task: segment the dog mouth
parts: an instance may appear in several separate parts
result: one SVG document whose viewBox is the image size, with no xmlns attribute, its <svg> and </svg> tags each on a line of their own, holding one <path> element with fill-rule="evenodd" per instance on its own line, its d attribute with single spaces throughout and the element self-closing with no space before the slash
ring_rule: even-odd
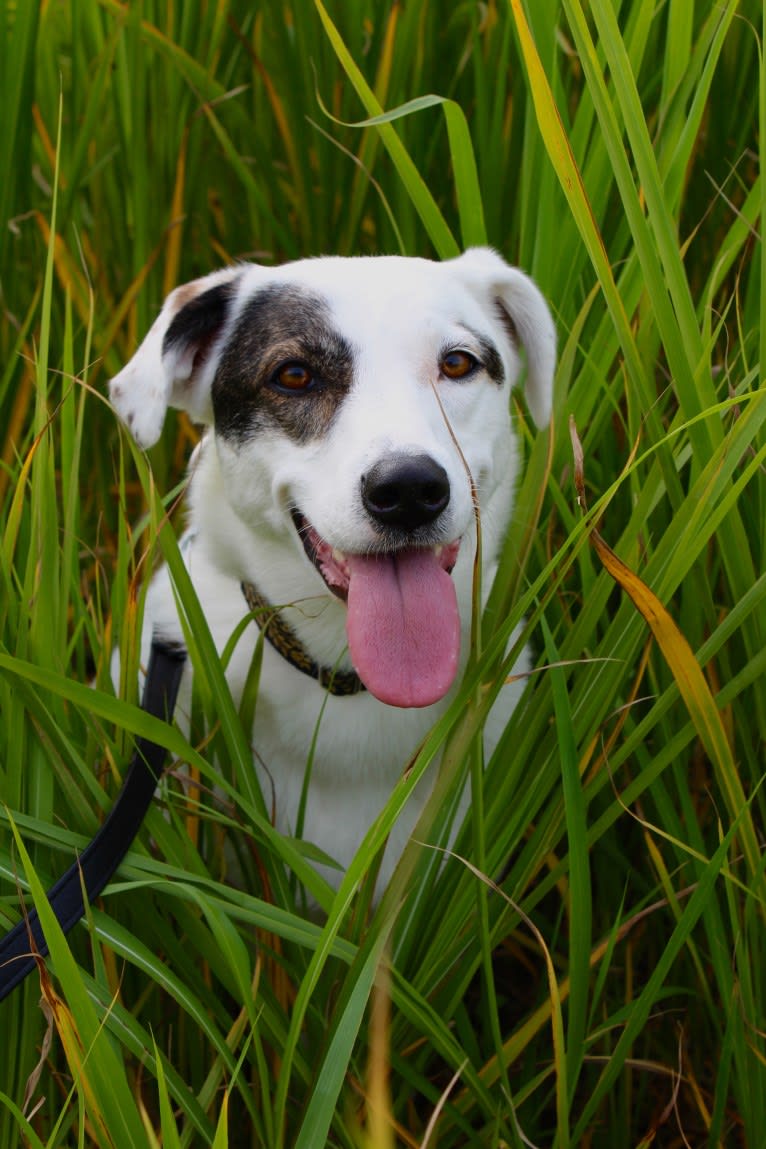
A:
<svg viewBox="0 0 766 1149">
<path fill-rule="evenodd" d="M 380 701 L 398 707 L 420 707 L 430 705 L 444 696 L 453 683 L 460 660 L 460 621 L 456 592 L 451 572 L 458 557 L 460 538 L 445 545 L 401 546 L 364 554 L 342 551 L 330 545 L 298 510 L 292 510 L 293 520 L 306 554 L 331 592 L 347 604 L 346 630 L 351 660 L 364 685 Z"/>
</svg>

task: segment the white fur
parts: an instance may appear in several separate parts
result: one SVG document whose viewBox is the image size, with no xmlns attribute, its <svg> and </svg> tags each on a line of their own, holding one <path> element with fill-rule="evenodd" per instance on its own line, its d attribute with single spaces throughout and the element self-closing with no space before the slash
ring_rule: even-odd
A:
<svg viewBox="0 0 766 1149">
<path fill-rule="evenodd" d="M 272 269 L 248 264 L 220 271 L 172 292 L 137 354 L 110 384 L 111 401 L 140 444 L 148 447 L 159 438 L 168 404 L 186 409 L 196 421 L 212 424 L 211 384 L 244 304 L 263 287 L 277 282 L 307 288 L 326 301 L 334 325 L 357 350 L 353 384 L 326 435 L 301 443 L 275 432 L 233 443 L 210 429 L 193 460 L 189 490 L 190 536 L 185 551 L 189 571 L 220 651 L 247 612 L 239 582 L 249 580 L 273 605 L 285 605 L 283 615 L 317 663 L 333 666 L 346 648 L 345 604 L 331 594 L 304 552 L 289 513 L 295 504 L 326 540 L 344 552 L 367 552 L 376 536 L 359 498 L 360 476 L 384 454 L 413 452 L 432 456 L 448 473 L 452 497 L 439 523 L 445 542 L 462 537 L 454 578 L 461 615 L 464 654 L 468 644 L 475 535 L 467 463 L 478 491 L 482 518 L 485 594 L 492 584 L 496 559 L 510 516 L 518 460 L 509 412 L 509 389 L 520 371 L 519 356 L 499 307 L 507 312 L 523 346 L 527 364 L 526 399 L 539 426 L 549 421 L 556 337 L 548 307 L 532 281 L 488 249 L 473 249 L 446 263 L 396 257 L 307 260 Z M 267 802 L 274 798 L 278 829 L 293 832 L 307 757 L 322 706 L 304 834 L 345 868 L 411 755 L 453 696 L 421 709 L 394 709 L 365 692 L 351 697 L 327 696 L 319 685 L 292 667 L 266 642 L 253 741 Z M 237 283 L 229 314 L 201 364 L 184 351 L 163 353 L 164 334 L 181 307 L 200 292 L 224 282 Z M 490 340 L 500 350 L 507 380 L 502 387 L 485 376 L 459 382 L 439 377 L 438 357 L 446 342 L 472 350 L 472 332 Z M 153 627 L 181 639 L 168 571 L 159 571 L 148 593 L 143 639 L 146 656 Z M 387 881 L 427 796 L 423 788 L 395 827 L 382 864 L 381 884 Z M 253 624 L 238 643 L 227 673 L 235 700 L 240 696 L 258 632 Z M 519 695 L 518 686 L 505 687 L 488 725 L 487 742 L 495 741 Z M 178 709 L 188 707 L 188 681 Z M 462 460 L 445 417 L 461 446 Z"/>
</svg>

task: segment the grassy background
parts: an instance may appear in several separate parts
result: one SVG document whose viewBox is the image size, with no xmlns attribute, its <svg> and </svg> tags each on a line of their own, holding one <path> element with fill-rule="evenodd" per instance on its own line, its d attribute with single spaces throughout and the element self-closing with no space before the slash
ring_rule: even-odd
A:
<svg viewBox="0 0 766 1149">
<path fill-rule="evenodd" d="M 200 619 L 195 638 L 200 719 L 215 714 L 213 735 L 165 740 L 200 782 L 188 792 L 172 781 L 116 881 L 66 943 L 51 928 L 52 974 L 28 983 L 0 1006 L 0 1146 L 545 1146 L 763 1146 L 766 1126 L 764 775 L 766 720 L 766 401 L 759 370 L 765 338 L 763 8 L 753 0 L 618 0 L 395 4 L 212 0 L 203 4 L 0 1 L 0 502 L 0 927 L 17 921 L 19 890 L 33 900 L 91 835 L 116 791 L 133 735 L 143 729 L 133 687 L 143 579 L 161 554 L 177 569 L 182 597 L 195 615 L 168 520 L 195 431 L 178 419 L 147 459 L 131 447 L 104 401 L 104 382 L 129 356 L 170 286 L 236 257 L 278 261 L 306 254 L 393 251 L 442 257 L 485 238 L 535 276 L 555 311 L 561 346 L 553 435 L 536 437 L 522 408 L 517 413 L 528 462 L 501 569 L 472 668 L 458 698 L 373 828 L 337 897 L 313 880 L 326 925 L 304 920 L 300 881 L 313 882 L 300 844 L 274 837 L 250 764 L 249 739 Z M 476 800 L 457 847 L 470 864 L 412 848 L 381 907 L 367 915 L 364 877 L 412 785 L 444 746 L 430 833 L 437 842 L 457 785 L 470 772 Z M 503 675 L 504 638 L 523 615 L 542 667 L 482 775 L 477 742 L 484 711 Z M 246 877 L 245 890 L 226 885 L 222 837 L 234 842 Z M 114 643 L 127 652 L 124 691 L 115 699 L 107 675 Z M 569 416 L 583 440 L 585 509 L 579 506 Z M 209 792 L 222 776 L 232 782 L 222 805 Z M 595 523 L 622 563 L 588 537 Z"/>
</svg>

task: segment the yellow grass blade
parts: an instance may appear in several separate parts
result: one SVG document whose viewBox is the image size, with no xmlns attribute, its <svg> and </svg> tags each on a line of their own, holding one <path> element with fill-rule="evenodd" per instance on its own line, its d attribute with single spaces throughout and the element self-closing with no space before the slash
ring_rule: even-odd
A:
<svg viewBox="0 0 766 1149">
<path fill-rule="evenodd" d="M 667 610 L 643 580 L 618 557 L 594 527 L 590 536 L 596 552 L 607 571 L 629 596 L 649 626 L 668 665 L 700 739 L 713 765 L 732 818 L 742 816 L 741 839 L 750 874 L 754 876 L 760 872 L 760 850 L 744 792 L 721 717 L 711 690 L 688 642 Z M 585 495 L 583 455 L 574 420 L 570 420 L 570 427 L 575 463 L 575 483 L 581 507 L 585 509 Z"/>
</svg>

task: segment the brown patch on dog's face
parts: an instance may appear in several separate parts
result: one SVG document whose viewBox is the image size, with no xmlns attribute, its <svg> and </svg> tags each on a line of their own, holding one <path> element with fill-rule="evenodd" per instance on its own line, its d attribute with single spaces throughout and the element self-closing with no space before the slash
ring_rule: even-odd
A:
<svg viewBox="0 0 766 1149">
<path fill-rule="evenodd" d="M 174 301 L 176 305 L 176 310 L 179 311 L 200 294 L 198 286 L 198 281 L 195 280 L 177 287 L 174 294 Z"/>
<path fill-rule="evenodd" d="M 257 292 L 243 307 L 221 356 L 211 391 L 216 434 L 239 445 L 266 428 L 276 426 L 296 443 L 304 443 L 327 433 L 351 385 L 354 371 L 354 352 L 350 343 L 333 327 L 330 310 L 323 298 L 294 285 L 273 284 Z"/>
</svg>

